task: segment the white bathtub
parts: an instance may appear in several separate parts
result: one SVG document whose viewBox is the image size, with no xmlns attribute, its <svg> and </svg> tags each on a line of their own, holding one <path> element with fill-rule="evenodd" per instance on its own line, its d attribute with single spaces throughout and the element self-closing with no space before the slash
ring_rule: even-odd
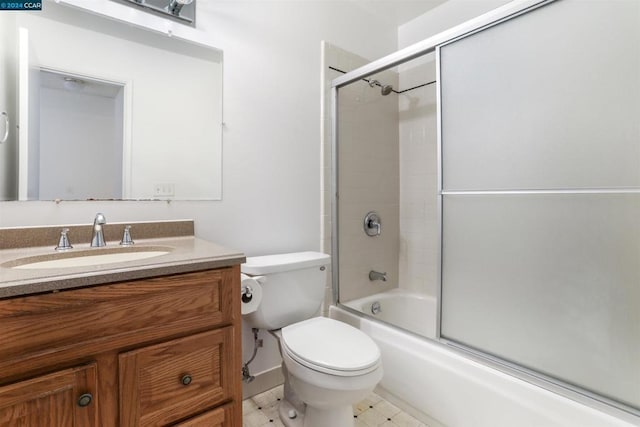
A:
<svg viewBox="0 0 640 427">
<path fill-rule="evenodd" d="M 385 374 L 378 388 L 379 393 L 432 427 L 442 426 L 453 427 L 631 427 L 640 425 L 640 420 L 631 416 L 621 415 L 624 420 L 572 400 L 465 357 L 441 344 L 407 333 L 397 328 L 360 315 L 356 315 L 340 307 L 331 306 L 329 311 L 330 317 L 352 324 L 371 336 L 381 349 Z M 381 320 L 392 323 L 397 322 L 390 315 L 398 316 L 397 320 L 405 328 L 421 335 L 435 336 L 435 300 L 427 298 L 411 304 L 406 301 L 407 293 L 396 290 L 349 302 L 348 306 L 368 311 L 374 301 L 379 301 L 382 307 Z M 420 321 L 430 317 L 433 326 L 414 329 L 416 320 Z"/>
<path fill-rule="evenodd" d="M 436 299 L 429 295 L 412 292 L 400 289 L 394 289 L 389 291 L 362 298 L 345 303 L 345 305 L 359 311 L 367 314 L 377 319 L 405 329 L 419 335 L 431 338 L 435 338 L 436 334 Z M 376 302 L 381 310 L 375 314 L 372 307 Z"/>
</svg>

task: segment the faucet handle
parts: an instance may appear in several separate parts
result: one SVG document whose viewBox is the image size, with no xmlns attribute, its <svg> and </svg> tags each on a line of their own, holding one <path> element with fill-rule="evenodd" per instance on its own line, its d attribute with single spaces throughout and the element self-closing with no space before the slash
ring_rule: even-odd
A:
<svg viewBox="0 0 640 427">
<path fill-rule="evenodd" d="M 364 221 L 364 230 L 367 235 L 371 237 L 381 236 L 381 219 L 378 213 L 374 211 L 371 211 L 365 216 Z"/>
<path fill-rule="evenodd" d="M 120 245 L 125 246 L 130 246 L 134 245 L 135 242 L 132 240 L 130 231 L 131 227 L 130 225 L 126 225 L 124 229 L 122 240 L 121 239 Z"/>
<path fill-rule="evenodd" d="M 74 248 L 73 247 L 70 243 L 70 242 L 68 238 L 68 233 L 69 229 L 67 228 L 62 228 L 58 244 L 55 248 L 56 251 L 62 251 L 70 249 Z"/>
</svg>

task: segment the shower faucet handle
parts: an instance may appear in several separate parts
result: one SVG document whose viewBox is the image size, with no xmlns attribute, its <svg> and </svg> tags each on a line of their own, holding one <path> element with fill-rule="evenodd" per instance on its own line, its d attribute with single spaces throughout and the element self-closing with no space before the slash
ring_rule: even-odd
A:
<svg viewBox="0 0 640 427">
<path fill-rule="evenodd" d="M 371 211 L 365 216 L 364 221 L 364 230 L 367 235 L 371 237 L 375 237 L 381 235 L 381 219 L 377 212 Z"/>
</svg>

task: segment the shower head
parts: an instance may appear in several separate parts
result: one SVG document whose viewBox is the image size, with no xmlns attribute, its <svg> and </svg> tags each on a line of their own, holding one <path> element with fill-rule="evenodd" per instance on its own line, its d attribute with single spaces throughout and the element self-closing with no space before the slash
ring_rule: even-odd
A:
<svg viewBox="0 0 640 427">
<path fill-rule="evenodd" d="M 370 87 L 379 86 L 381 89 L 381 93 L 384 97 L 385 96 L 389 94 L 393 91 L 393 89 L 392 85 L 384 85 L 377 80 L 371 80 L 367 83 L 369 83 Z"/>
<path fill-rule="evenodd" d="M 385 96 L 389 94 L 393 91 L 393 89 L 392 85 L 382 85 L 381 88 L 381 93 L 384 97 Z"/>
</svg>

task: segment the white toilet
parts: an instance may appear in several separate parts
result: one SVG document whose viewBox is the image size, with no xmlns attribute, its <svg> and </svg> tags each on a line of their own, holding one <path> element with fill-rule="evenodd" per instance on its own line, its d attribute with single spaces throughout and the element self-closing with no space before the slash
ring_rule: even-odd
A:
<svg viewBox="0 0 640 427">
<path fill-rule="evenodd" d="M 365 398 L 381 379 L 383 373 L 379 349 L 370 337 L 354 327 L 332 319 L 317 316 L 324 297 L 327 269 L 330 264 L 330 256 L 315 252 L 296 253 L 255 257 L 248 257 L 246 263 L 241 266 L 242 273 L 255 279 L 261 286 L 261 302 L 253 312 L 246 314 L 244 318 L 252 328 L 267 329 L 277 337 L 283 361 L 283 369 L 285 377 L 284 397 L 279 410 L 282 422 L 288 427 L 354 427 L 352 405 Z"/>
</svg>

